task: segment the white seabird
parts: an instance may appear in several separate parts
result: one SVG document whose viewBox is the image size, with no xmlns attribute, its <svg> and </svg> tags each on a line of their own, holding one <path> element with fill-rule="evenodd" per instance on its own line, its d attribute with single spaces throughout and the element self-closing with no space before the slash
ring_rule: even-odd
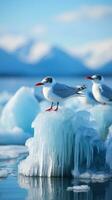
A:
<svg viewBox="0 0 112 200">
<path fill-rule="evenodd" d="M 56 111 L 58 110 L 59 102 L 64 100 L 70 97 L 75 96 L 83 96 L 82 89 L 83 91 L 86 87 L 85 85 L 81 86 L 72 87 L 64 84 L 58 83 L 56 82 L 54 78 L 50 77 L 46 77 L 40 82 L 35 84 L 35 86 L 43 86 L 43 92 L 45 99 L 46 99 L 51 102 L 51 107 L 46 110 L 47 111 L 51 111 L 53 108 L 54 103 L 58 104 L 57 105 L 55 109 L 53 110 Z"/>
<path fill-rule="evenodd" d="M 86 77 L 86 79 L 91 80 L 92 80 L 93 83 L 92 88 L 92 93 L 97 102 L 98 102 L 104 105 L 109 104 L 109 105 L 112 104 L 112 89 L 106 85 L 104 84 L 103 83 L 103 77 L 100 75 L 95 75 L 91 76 Z"/>
</svg>

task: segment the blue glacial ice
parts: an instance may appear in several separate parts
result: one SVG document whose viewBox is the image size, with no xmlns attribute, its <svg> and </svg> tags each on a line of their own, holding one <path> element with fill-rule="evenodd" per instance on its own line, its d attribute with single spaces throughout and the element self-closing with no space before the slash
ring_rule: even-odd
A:
<svg viewBox="0 0 112 200">
<path fill-rule="evenodd" d="M 32 125 L 34 129 L 34 138 L 28 141 L 27 145 L 29 149 L 29 156 L 19 164 L 19 173 L 28 176 L 45 176 L 49 177 L 54 176 L 71 176 L 71 170 L 73 174 L 79 176 L 80 168 L 89 169 L 94 165 L 94 167 L 97 168 L 97 161 L 95 161 L 96 157 L 100 157 L 105 148 L 104 144 L 100 136 L 97 131 L 96 123 L 93 119 L 90 112 L 85 110 L 76 110 L 71 108 L 63 107 L 57 112 L 42 112 L 38 114 Z M 96 162 L 96 166 L 95 167 L 95 162 Z"/>
<path fill-rule="evenodd" d="M 109 133 L 107 139 L 105 143 L 106 147 L 106 162 L 112 171 L 112 124 L 109 129 Z"/>
<path fill-rule="evenodd" d="M 96 122 L 98 130 L 98 132 L 102 138 L 102 139 L 106 139 L 107 136 L 109 131 L 109 127 L 111 126 L 112 122 L 112 106 L 106 105 L 104 106 L 99 104 L 94 106 L 91 109 L 91 114 L 94 119 Z"/>
<path fill-rule="evenodd" d="M 10 99 L 4 107 L 1 113 L 0 122 L 0 144 L 24 144 L 27 138 L 28 139 L 33 133 L 33 129 L 31 128 L 31 124 L 38 112 L 39 112 L 40 108 L 39 104 L 34 95 L 33 90 L 33 89 L 25 87 L 23 87 L 19 89 Z"/>
</svg>

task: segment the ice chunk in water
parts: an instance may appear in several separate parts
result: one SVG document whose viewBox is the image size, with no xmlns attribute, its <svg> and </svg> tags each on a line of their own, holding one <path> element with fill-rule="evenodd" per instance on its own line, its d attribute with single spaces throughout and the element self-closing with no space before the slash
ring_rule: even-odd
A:
<svg viewBox="0 0 112 200">
<path fill-rule="evenodd" d="M 87 185 L 77 185 L 75 186 L 69 187 L 68 186 L 67 191 L 80 192 L 88 192 L 90 189 L 91 188 Z"/>
<path fill-rule="evenodd" d="M 6 178 L 8 175 L 8 170 L 6 169 L 0 169 L 0 178 Z"/>
<path fill-rule="evenodd" d="M 34 96 L 33 92 L 31 88 L 30 88 L 23 87 L 19 89 L 15 94 L 9 101 L 4 108 L 2 112 L 1 119 L 1 124 L 5 129 L 9 131 L 10 130 L 16 127 L 22 128 L 21 129 L 25 132 L 30 133 L 32 132 L 31 125 L 32 122 L 39 111 L 39 105 L 35 97 Z"/>
</svg>

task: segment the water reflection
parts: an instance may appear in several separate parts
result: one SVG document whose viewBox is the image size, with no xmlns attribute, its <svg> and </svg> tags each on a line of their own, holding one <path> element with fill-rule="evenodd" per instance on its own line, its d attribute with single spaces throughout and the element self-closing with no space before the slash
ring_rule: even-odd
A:
<svg viewBox="0 0 112 200">
<path fill-rule="evenodd" d="M 27 200 L 112 200 L 112 181 L 103 183 L 91 183 L 89 184 L 90 188 L 90 191 L 86 193 L 79 193 L 69 192 L 66 190 L 68 186 L 71 186 L 73 182 L 74 182 L 74 185 L 81 184 L 85 184 L 76 181 L 72 181 L 69 179 L 51 178 L 39 178 L 19 176 L 18 181 L 19 179 L 19 184 L 21 188 L 24 188 L 28 191 Z"/>
<path fill-rule="evenodd" d="M 18 177 L 20 187 L 23 188 L 27 189 L 28 194 L 27 199 L 28 200 L 75 200 L 92 200 L 94 199 L 90 198 L 91 196 L 91 192 L 85 193 L 80 193 L 69 192 L 66 190 L 68 186 L 72 185 L 71 184 L 71 180 L 67 179 L 51 178 L 39 178 L 29 177 L 19 176 L 19 179 Z"/>
</svg>

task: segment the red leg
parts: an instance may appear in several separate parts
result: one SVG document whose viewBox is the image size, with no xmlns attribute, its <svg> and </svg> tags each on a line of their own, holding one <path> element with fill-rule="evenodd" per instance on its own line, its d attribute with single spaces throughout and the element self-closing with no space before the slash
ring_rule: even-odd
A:
<svg viewBox="0 0 112 200">
<path fill-rule="evenodd" d="M 55 109 L 54 110 L 54 111 L 58 111 L 59 102 L 57 102 L 57 105 Z"/>
<path fill-rule="evenodd" d="M 53 102 L 52 101 L 51 107 L 45 110 L 48 111 L 52 111 L 53 106 Z"/>
<path fill-rule="evenodd" d="M 45 110 L 46 111 L 51 111 L 53 109 L 51 107 Z"/>
<path fill-rule="evenodd" d="M 58 107 L 57 106 L 54 110 L 54 111 L 58 111 Z"/>
</svg>

